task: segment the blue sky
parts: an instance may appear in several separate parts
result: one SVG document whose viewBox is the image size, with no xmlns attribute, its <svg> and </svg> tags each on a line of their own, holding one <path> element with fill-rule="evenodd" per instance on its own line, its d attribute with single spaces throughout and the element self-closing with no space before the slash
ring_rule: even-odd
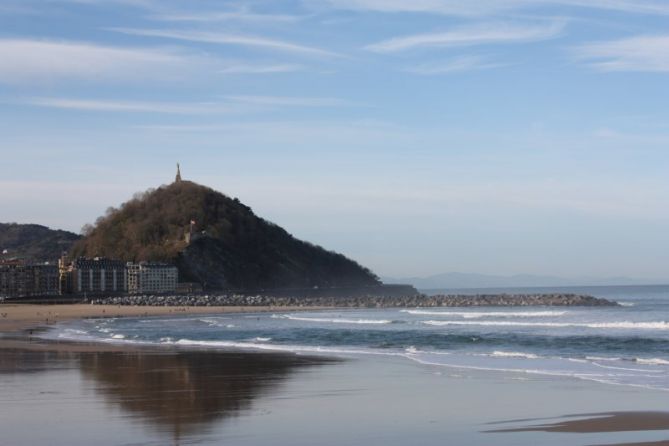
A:
<svg viewBox="0 0 669 446">
<path fill-rule="evenodd" d="M 669 2 L 656 0 L 485 0 L 470 2 L 447 0 L 305 0 L 286 1 L 66 0 L 1 0 L 0 5 L 0 221 L 34 222 L 75 231 L 136 192 L 172 181 L 176 161 L 181 162 L 184 177 L 240 198 L 260 215 L 279 224 L 297 236 L 347 254 L 384 276 L 411 276 L 453 271 L 499 274 L 531 273 L 570 276 L 628 276 L 667 280 L 669 272 Z"/>
</svg>

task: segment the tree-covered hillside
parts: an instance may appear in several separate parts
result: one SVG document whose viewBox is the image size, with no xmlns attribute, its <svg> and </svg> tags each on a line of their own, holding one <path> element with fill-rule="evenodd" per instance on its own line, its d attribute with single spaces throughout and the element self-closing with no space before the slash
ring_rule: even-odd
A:
<svg viewBox="0 0 669 446">
<path fill-rule="evenodd" d="M 0 223 L 0 253 L 6 252 L 2 257 L 15 258 L 20 258 L 30 261 L 54 261 L 61 257 L 62 251 L 68 251 L 71 247 L 81 236 L 67 231 L 59 230 L 53 230 L 47 227 L 35 224 Z"/>
<path fill-rule="evenodd" d="M 380 282 L 372 272 L 344 256 L 297 239 L 280 227 L 255 215 L 249 207 L 212 189 L 187 181 L 180 181 L 137 195 L 118 209 L 109 209 L 107 213 L 85 231 L 85 237 L 73 247 L 72 256 L 107 256 L 131 261 L 152 260 L 172 261 L 179 265 L 181 280 L 202 282 L 211 288 L 241 289 L 364 286 L 376 285 Z M 190 231 L 191 221 L 194 221 L 192 241 L 188 242 L 187 235 Z"/>
</svg>

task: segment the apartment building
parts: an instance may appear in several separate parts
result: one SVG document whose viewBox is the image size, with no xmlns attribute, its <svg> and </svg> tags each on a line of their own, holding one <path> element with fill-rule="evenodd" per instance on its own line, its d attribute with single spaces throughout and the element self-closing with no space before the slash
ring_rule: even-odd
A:
<svg viewBox="0 0 669 446">
<path fill-rule="evenodd" d="M 177 289 L 178 279 L 178 271 L 177 267 L 169 264 L 149 262 L 142 262 L 138 263 L 127 263 L 128 285 L 128 293 L 133 294 L 162 293 L 173 292 Z"/>
<path fill-rule="evenodd" d="M 69 291 L 78 294 L 83 294 L 90 293 L 94 294 L 101 293 L 123 293 L 127 291 L 127 271 L 125 262 L 101 257 L 96 257 L 91 259 L 82 257 L 75 260 L 66 269 L 65 274 L 68 274 L 71 288 Z M 61 283 L 68 281 L 61 278 Z M 61 268 L 61 277 L 63 273 L 63 268 Z"/>
<path fill-rule="evenodd" d="M 0 262 L 0 298 L 32 297 L 56 295 L 59 295 L 59 279 L 58 268 L 56 265 L 44 264 L 25 264 L 21 261 L 14 260 Z"/>
</svg>

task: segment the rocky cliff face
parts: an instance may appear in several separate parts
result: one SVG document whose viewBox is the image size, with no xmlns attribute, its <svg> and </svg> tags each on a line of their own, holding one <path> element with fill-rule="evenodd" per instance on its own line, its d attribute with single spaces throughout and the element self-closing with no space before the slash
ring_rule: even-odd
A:
<svg viewBox="0 0 669 446">
<path fill-rule="evenodd" d="M 76 241 L 80 239 L 79 235 L 67 231 L 59 230 L 53 230 L 47 227 L 35 224 L 0 223 L 0 256 L 11 258 L 17 257 L 30 261 L 44 262 L 45 261 L 54 261 L 61 257 L 62 251 L 68 251 Z M 6 254 L 1 254 L 6 250 Z"/>
<path fill-rule="evenodd" d="M 152 260 L 170 261 L 176 263 L 180 272 L 180 280 L 198 282 L 210 289 L 273 289 L 290 288 L 368 286 L 379 285 L 379 280 L 372 272 L 344 256 L 297 239 L 280 227 L 255 215 L 248 206 L 211 189 L 188 181 L 180 181 L 140 195 L 99 219 L 86 236 L 73 247 L 72 255 L 105 256 L 131 261 Z"/>
</svg>

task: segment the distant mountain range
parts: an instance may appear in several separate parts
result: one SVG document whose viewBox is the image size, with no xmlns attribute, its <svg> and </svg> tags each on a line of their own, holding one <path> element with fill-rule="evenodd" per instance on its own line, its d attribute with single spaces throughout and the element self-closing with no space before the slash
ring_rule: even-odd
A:
<svg viewBox="0 0 669 446">
<path fill-rule="evenodd" d="M 424 277 L 394 278 L 385 277 L 381 279 L 387 283 L 403 283 L 410 284 L 419 289 L 435 289 L 494 288 L 517 287 L 547 287 L 570 286 L 593 286 L 616 285 L 635 285 L 656 284 L 664 281 L 623 277 L 598 278 L 594 277 L 561 277 L 523 274 L 508 276 L 467 273 L 452 272 Z"/>
</svg>

